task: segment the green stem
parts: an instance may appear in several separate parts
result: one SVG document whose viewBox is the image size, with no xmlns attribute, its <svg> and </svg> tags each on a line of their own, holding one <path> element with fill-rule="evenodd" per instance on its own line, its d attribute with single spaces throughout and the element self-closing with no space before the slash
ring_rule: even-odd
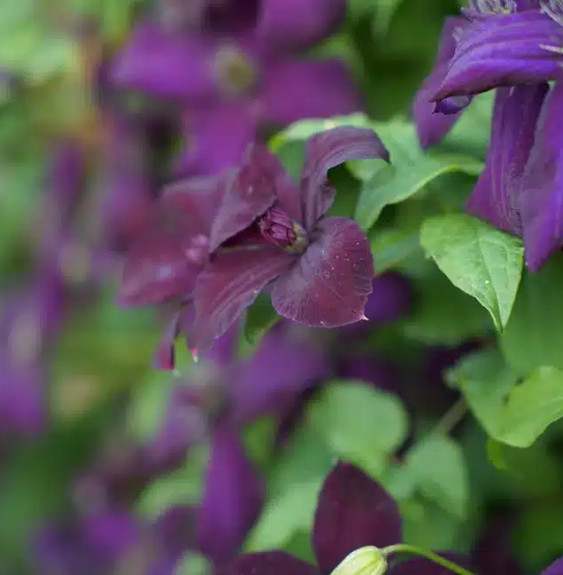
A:
<svg viewBox="0 0 563 575">
<path fill-rule="evenodd" d="M 459 575 L 474 575 L 473 573 L 446 559 L 433 552 L 425 550 L 415 546 L 406 544 L 397 544 L 381 549 L 382 554 L 387 557 L 392 554 L 397 553 L 407 553 L 422 556 L 442 566 Z"/>
</svg>

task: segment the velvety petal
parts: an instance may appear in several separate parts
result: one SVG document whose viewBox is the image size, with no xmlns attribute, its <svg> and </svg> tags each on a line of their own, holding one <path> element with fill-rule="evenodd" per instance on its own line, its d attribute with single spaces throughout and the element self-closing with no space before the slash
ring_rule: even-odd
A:
<svg viewBox="0 0 563 575">
<path fill-rule="evenodd" d="M 556 561 L 549 566 L 546 570 L 542 572 L 542 575 L 563 575 L 563 558 L 561 558 Z"/>
<path fill-rule="evenodd" d="M 234 166 L 240 163 L 249 144 L 255 140 L 257 129 L 258 119 L 251 106 L 247 102 L 241 103 L 221 104 L 211 107 L 202 107 L 186 111 L 184 118 L 184 148 L 178 161 L 176 169 L 178 175 L 183 176 L 206 175 L 216 175 L 226 168 Z"/>
<path fill-rule="evenodd" d="M 376 133 L 370 130 L 344 126 L 332 129 L 312 136 L 308 141 L 306 147 L 306 154 L 301 183 L 304 222 L 307 229 L 311 230 L 317 220 L 325 214 L 332 204 L 335 192 L 328 182 L 328 170 L 350 160 L 380 158 L 389 161 L 389 156 L 388 152 Z"/>
<path fill-rule="evenodd" d="M 235 430 L 227 426 L 220 426 L 214 432 L 212 442 L 210 459 L 205 476 L 205 486 L 203 498 L 197 519 L 197 537 L 199 548 L 210 559 L 219 563 L 233 558 L 259 514 L 262 506 L 264 492 L 263 485 L 246 454 Z"/>
<path fill-rule="evenodd" d="M 553 88 L 544 105 L 539 122 L 535 145 L 532 149 L 521 183 L 519 201 L 522 220 L 526 264 L 531 271 L 537 270 L 553 252 L 561 248 L 563 244 L 563 83 L 560 82 Z"/>
<path fill-rule="evenodd" d="M 282 126 L 307 118 L 322 118 L 353 113 L 362 109 L 361 98 L 350 73 L 340 60 L 296 60 L 273 61 L 265 70 L 263 91 L 261 95 L 264 108 L 264 120 Z"/>
<path fill-rule="evenodd" d="M 139 239 L 133 244 L 126 257 L 118 300 L 121 305 L 138 305 L 156 303 L 172 297 L 188 297 L 193 288 L 199 272 L 207 261 L 211 220 L 222 192 L 223 180 L 219 178 L 188 179 L 165 190 L 154 216 Z"/>
<path fill-rule="evenodd" d="M 460 116 L 463 107 L 455 113 L 447 115 L 436 111 L 436 104 L 431 101 L 432 96 L 440 88 L 447 73 L 449 63 L 455 52 L 456 42 L 454 35 L 455 30 L 465 25 L 465 19 L 451 17 L 445 20 L 443 28 L 437 55 L 433 70 L 429 74 L 415 97 L 413 104 L 413 114 L 421 146 L 425 148 L 435 145 L 448 133 Z"/>
<path fill-rule="evenodd" d="M 287 175 L 279 159 L 262 145 L 250 145 L 247 150 L 241 166 L 237 170 L 229 184 L 213 225 L 211 235 L 210 251 L 214 251 L 224 242 L 250 226 L 257 218 L 265 213 L 276 201 L 276 189 L 279 182 L 287 181 Z"/>
<path fill-rule="evenodd" d="M 264 337 L 260 346 L 253 356 L 241 365 L 235 379 L 230 386 L 231 396 L 232 417 L 238 422 L 249 421 L 262 415 L 276 413 L 285 408 L 298 397 L 301 392 L 328 373 L 328 360 L 321 351 L 283 331 L 273 330 Z"/>
<path fill-rule="evenodd" d="M 418 557 L 403 562 L 389 570 L 389 575 L 451 575 L 452 571 L 433 562 L 424 558 Z M 470 570 L 472 569 L 471 560 L 462 554 L 451 552 L 438 553 L 443 557 L 455 563 L 460 566 Z"/>
<path fill-rule="evenodd" d="M 557 37 L 563 39 L 563 28 L 544 13 L 532 10 L 513 14 L 484 16 L 475 20 L 462 33 L 443 83 L 433 96 L 434 101 L 456 95 L 481 93 L 496 87 L 543 82 L 557 78 L 561 72 L 561 55 L 546 49 L 546 45 L 558 43 Z"/>
<path fill-rule="evenodd" d="M 325 218 L 318 224 L 313 241 L 288 272 L 277 280 L 272 289 L 272 303 L 277 312 L 282 316 L 310 327 L 336 327 L 356 322 L 364 318 L 364 312 L 367 299 L 372 290 L 373 264 L 369 243 L 355 221 L 344 218 Z"/>
<path fill-rule="evenodd" d="M 199 276 L 194 293 L 194 301 L 196 316 L 191 347 L 200 350 L 207 348 L 239 318 L 246 307 L 253 303 L 259 292 L 270 282 L 286 271 L 293 261 L 292 257 L 278 248 L 256 250 L 235 250 L 216 254 L 211 262 Z"/>
<path fill-rule="evenodd" d="M 498 515 L 489 521 L 472 554 L 474 564 L 479 575 L 523 575 L 523 571 L 519 566 L 511 551 L 511 536 L 514 517 L 509 515 L 502 516 Z"/>
<path fill-rule="evenodd" d="M 522 232 L 521 219 L 518 208 L 518 198 L 521 177 L 534 141 L 538 118 L 547 90 L 546 84 L 499 89 L 496 97 L 491 136 L 485 169 L 481 175 L 471 196 L 468 201 L 467 208 L 469 212 L 490 222 L 500 229 L 517 234 Z"/>
<path fill-rule="evenodd" d="M 114 62 L 111 77 L 114 84 L 118 87 L 142 91 L 156 97 L 181 100 L 192 99 L 200 100 L 213 97 L 215 90 L 213 59 L 215 46 L 202 35 L 189 36 L 165 31 L 152 22 L 145 22 L 138 25 L 129 43 L 119 54 Z"/>
<path fill-rule="evenodd" d="M 269 46 L 294 49 L 313 45 L 336 31 L 345 18 L 346 0 L 262 0 L 260 7 L 256 32 L 259 38 L 264 39 Z"/>
<path fill-rule="evenodd" d="M 220 567 L 216 570 L 217 575 L 318 575 L 317 568 L 283 551 L 269 551 L 241 555 L 232 561 Z"/>
<path fill-rule="evenodd" d="M 339 463 L 327 477 L 321 491 L 315 516 L 312 542 L 321 572 L 329 573 L 351 552 L 361 547 L 369 545 L 383 547 L 401 542 L 401 522 L 398 506 L 382 487 L 355 466 L 345 463 Z"/>
</svg>

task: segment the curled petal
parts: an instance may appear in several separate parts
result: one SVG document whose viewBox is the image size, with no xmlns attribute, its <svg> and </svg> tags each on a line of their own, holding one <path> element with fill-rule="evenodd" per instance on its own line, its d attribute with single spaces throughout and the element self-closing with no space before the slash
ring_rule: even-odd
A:
<svg viewBox="0 0 563 575">
<path fill-rule="evenodd" d="M 262 96 L 263 100 L 265 119 L 277 125 L 286 125 L 305 118 L 327 118 L 332 116 L 349 114 L 358 111 L 362 108 L 360 95 L 354 85 L 353 78 L 343 63 L 338 60 L 283 60 L 272 64 L 265 72 L 264 87 Z"/>
<path fill-rule="evenodd" d="M 259 293 L 266 285 L 286 271 L 293 261 L 292 257 L 278 248 L 254 250 L 235 250 L 216 253 L 211 262 L 199 276 L 194 293 L 194 301 L 196 316 L 191 347 L 200 350 L 206 349 L 240 317 L 245 308 L 253 303 Z"/>
<path fill-rule="evenodd" d="M 247 456 L 235 431 L 229 427 L 223 426 L 216 429 L 213 435 L 210 460 L 205 476 L 205 490 L 197 520 L 197 538 L 199 547 L 204 554 L 215 562 L 220 563 L 233 558 L 259 514 L 262 505 L 264 492 L 262 483 Z"/>
<path fill-rule="evenodd" d="M 485 168 L 467 204 L 468 211 L 488 221 L 500 229 L 516 234 L 522 233 L 521 217 L 518 207 L 518 195 L 521 188 L 520 180 L 533 144 L 539 115 L 548 88 L 546 84 L 498 89 L 494 110 L 491 139 Z"/>
<path fill-rule="evenodd" d="M 449 132 L 459 117 L 460 113 L 465 106 L 460 107 L 455 113 L 446 115 L 443 109 L 436 110 L 436 104 L 430 101 L 432 97 L 442 84 L 447 73 L 449 63 L 455 52 L 456 42 L 455 37 L 456 29 L 462 28 L 466 23 L 464 19 L 451 17 L 446 20 L 443 28 L 434 68 L 425 80 L 421 88 L 416 95 L 413 105 L 413 114 L 416 125 L 421 146 L 427 148 L 436 144 Z M 468 101 L 463 103 L 467 105 Z"/>
<path fill-rule="evenodd" d="M 328 170 L 350 160 L 380 158 L 389 161 L 389 154 L 384 145 L 375 132 L 371 130 L 352 127 L 343 126 L 313 135 L 307 142 L 305 162 L 301 181 L 304 222 L 307 229 L 311 230 L 317 220 L 325 214 L 332 204 L 335 193 L 333 188 L 329 185 L 327 176 Z"/>
<path fill-rule="evenodd" d="M 519 13 L 484 16 L 473 21 L 463 32 L 459 40 L 447 73 L 442 84 L 431 99 L 438 100 L 453 96 L 477 94 L 497 87 L 544 82 L 558 77 L 561 72 L 561 56 L 546 48 L 559 38 L 563 38 L 563 29 L 554 21 L 545 14 L 532 10 Z"/>
<path fill-rule="evenodd" d="M 235 173 L 228 187 L 212 227 L 210 248 L 213 252 L 223 243 L 250 226 L 258 217 L 262 215 L 273 205 L 277 198 L 277 188 L 286 185 L 288 177 L 279 159 L 264 147 L 259 145 L 250 145 L 247 150 L 241 166 Z"/>
<path fill-rule="evenodd" d="M 319 224 L 316 230 L 314 239 L 307 249 L 299 258 L 290 270 L 276 281 L 272 289 L 272 303 L 277 312 L 282 316 L 310 327 L 336 327 L 356 322 L 364 318 L 364 312 L 367 299 L 372 290 L 373 264 L 369 243 L 355 221 L 344 218 L 324 218 Z"/>
<path fill-rule="evenodd" d="M 114 61 L 111 76 L 114 85 L 123 88 L 142 91 L 156 97 L 180 100 L 192 99 L 201 100 L 214 96 L 215 82 L 213 64 L 215 46 L 202 36 L 195 35 L 187 36 L 182 34 L 168 33 L 151 22 L 145 22 L 138 25 L 129 43 Z"/>
<path fill-rule="evenodd" d="M 217 569 L 217 575 L 318 575 L 318 571 L 314 566 L 294 557 L 286 552 L 280 551 L 269 551 L 264 552 L 245 554 L 238 557 L 225 565 L 221 566 Z"/>
<path fill-rule="evenodd" d="M 319 567 L 323 573 L 329 573 L 350 553 L 359 548 L 370 545 L 381 548 L 401 541 L 401 523 L 398 506 L 382 487 L 355 466 L 340 462 L 327 477 L 321 491 L 314 521 L 313 544 Z"/>
<path fill-rule="evenodd" d="M 561 248 L 563 244 L 563 83 L 557 83 L 546 100 L 540 117 L 536 141 L 533 147 L 520 184 L 519 208 L 521 210 L 526 263 L 531 271 L 537 270 L 553 252 Z"/>
<path fill-rule="evenodd" d="M 268 46 L 295 49 L 301 47 L 312 46 L 337 30 L 344 20 L 346 4 L 344 0 L 262 0 L 259 15 L 257 30 L 258 37 L 266 40 Z"/>
<path fill-rule="evenodd" d="M 546 570 L 542 572 L 542 575 L 563 575 L 563 558 L 561 558 L 556 561 L 549 566 Z"/>
<path fill-rule="evenodd" d="M 263 340 L 255 354 L 243 364 L 233 384 L 231 403 L 234 417 L 240 422 L 251 420 L 265 414 L 278 413 L 296 399 L 301 392 L 328 373 L 327 357 L 312 346 L 291 337 L 292 334 L 273 329 Z M 283 366 L 283 369 L 274 369 L 273 366 Z"/>
</svg>

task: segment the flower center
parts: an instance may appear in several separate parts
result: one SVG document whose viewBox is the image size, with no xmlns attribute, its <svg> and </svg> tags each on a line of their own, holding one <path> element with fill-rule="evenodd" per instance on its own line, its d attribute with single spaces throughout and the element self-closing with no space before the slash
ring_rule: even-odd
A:
<svg viewBox="0 0 563 575">
<path fill-rule="evenodd" d="M 291 219 L 287 213 L 274 204 L 258 221 L 258 225 L 262 236 L 271 243 L 282 248 L 289 253 L 303 253 L 307 247 L 309 243 L 306 231 L 301 225 Z"/>
<path fill-rule="evenodd" d="M 221 47 L 217 52 L 215 61 L 216 75 L 220 90 L 229 97 L 236 98 L 244 96 L 250 93 L 257 84 L 258 74 L 254 63 L 248 54 L 240 50 L 235 46 L 230 45 Z"/>
</svg>

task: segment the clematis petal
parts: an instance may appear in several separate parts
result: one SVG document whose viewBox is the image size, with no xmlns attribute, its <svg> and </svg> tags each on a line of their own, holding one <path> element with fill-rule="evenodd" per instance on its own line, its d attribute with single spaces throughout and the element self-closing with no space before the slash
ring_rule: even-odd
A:
<svg viewBox="0 0 563 575">
<path fill-rule="evenodd" d="M 256 31 L 259 38 L 263 39 L 270 47 L 294 49 L 313 45 L 335 32 L 344 20 L 346 8 L 346 0 L 262 0 L 259 13 Z"/>
<path fill-rule="evenodd" d="M 227 426 L 219 426 L 213 435 L 210 459 L 205 476 L 205 490 L 201 506 L 198 511 L 196 535 L 199 547 L 207 557 L 218 563 L 231 559 L 235 556 L 250 529 L 257 518 L 262 506 L 264 493 L 263 485 L 246 454 L 235 430 Z"/>
<path fill-rule="evenodd" d="M 307 230 L 311 230 L 317 220 L 325 214 L 332 204 L 335 192 L 328 182 L 327 171 L 349 160 L 379 158 L 389 161 L 389 156 L 388 152 L 376 133 L 370 130 L 344 126 L 332 129 L 312 136 L 307 142 L 305 162 L 302 175 L 301 187 L 304 222 Z"/>
<path fill-rule="evenodd" d="M 449 63 L 455 52 L 456 43 L 455 36 L 456 30 L 461 28 L 467 23 L 464 19 L 451 17 L 445 20 L 443 28 L 437 55 L 433 70 L 429 74 L 415 97 L 413 105 L 413 114 L 421 146 L 427 148 L 437 144 L 450 130 L 458 119 L 465 106 L 470 102 L 466 100 L 462 102 L 460 108 L 453 113 L 446 114 L 436 110 L 436 104 L 431 102 L 431 98 L 441 85 L 447 73 Z"/>
<path fill-rule="evenodd" d="M 382 487 L 355 466 L 345 463 L 339 463 L 327 477 L 321 491 L 315 516 L 312 542 L 321 572 L 329 573 L 351 552 L 361 547 L 369 545 L 384 547 L 401 541 L 401 523 L 398 506 Z"/>
<path fill-rule="evenodd" d="M 278 188 L 285 188 L 291 184 L 280 160 L 263 146 L 259 145 L 250 145 L 247 150 L 241 166 L 235 173 L 231 180 L 219 209 L 213 225 L 211 235 L 210 250 L 214 251 L 224 242 L 249 227 L 257 218 L 265 213 L 276 201 Z M 289 189 L 289 195 L 298 196 L 298 189 L 294 186 Z"/>
<path fill-rule="evenodd" d="M 310 327 L 336 327 L 356 322 L 364 318 L 364 311 L 367 299 L 372 290 L 373 264 L 369 242 L 355 221 L 344 218 L 325 218 L 319 223 L 313 241 L 290 270 L 276 281 L 272 289 L 272 303 L 277 312 L 282 316 Z"/>
<path fill-rule="evenodd" d="M 232 561 L 220 567 L 216 570 L 217 575 L 318 575 L 318 571 L 314 566 L 303 561 L 283 551 L 268 551 L 241 555 Z"/>
<path fill-rule="evenodd" d="M 546 84 L 528 86 L 521 86 L 514 88 L 502 88 L 498 90 L 495 103 L 492 130 L 486 165 L 467 204 L 467 208 L 469 212 L 488 221 L 500 229 L 516 234 L 522 233 L 521 219 L 518 207 L 518 196 L 521 186 L 520 182 L 534 139 L 539 114 L 548 88 Z"/>
<path fill-rule="evenodd" d="M 433 562 L 424 558 L 415 558 L 403 562 L 389 570 L 389 575 L 451 575 L 452 571 Z M 449 552 L 444 552 L 439 555 L 466 569 L 472 569 L 471 562 L 467 557 L 459 553 Z"/>
<path fill-rule="evenodd" d="M 154 97 L 169 99 L 200 101 L 213 97 L 216 88 L 214 75 L 213 60 L 215 45 L 207 37 L 200 35 L 191 36 L 166 32 L 153 22 L 145 22 L 138 25 L 129 43 L 120 53 L 114 62 L 111 72 L 111 80 L 116 87 L 142 91 Z"/>
<path fill-rule="evenodd" d="M 529 10 L 520 13 L 484 16 L 477 18 L 465 28 L 459 40 L 447 73 L 442 84 L 433 96 L 432 100 L 439 100 L 453 96 L 477 94 L 497 87 L 544 82 L 558 77 L 561 72 L 561 55 L 545 48 L 563 38 L 563 29 L 547 15 L 538 11 Z"/>
<path fill-rule="evenodd" d="M 355 86 L 351 74 L 340 60 L 282 60 L 271 64 L 265 71 L 264 84 L 262 95 L 265 120 L 277 125 L 286 125 L 305 118 L 322 118 L 352 113 L 362 109 L 361 98 Z"/>
<path fill-rule="evenodd" d="M 128 251 L 124 265 L 122 281 L 117 301 L 122 305 L 139 305 L 155 303 L 177 296 L 187 297 L 193 289 L 197 275 L 208 260 L 211 221 L 224 185 L 224 180 L 217 178 L 202 178 L 180 181 L 164 191 L 156 213 L 142 234 Z"/>
<path fill-rule="evenodd" d="M 194 302 L 196 315 L 191 344 L 192 349 L 202 350 L 207 348 L 238 319 L 246 307 L 253 303 L 259 292 L 270 282 L 286 271 L 294 260 L 290 255 L 277 248 L 256 250 L 237 250 L 218 253 L 199 276 L 194 293 Z"/>
<path fill-rule="evenodd" d="M 540 116 L 536 141 L 532 150 L 522 178 L 519 199 L 519 207 L 521 211 L 526 263 L 531 272 L 537 270 L 553 252 L 561 248 L 563 242 L 563 84 L 558 82 L 547 98 Z"/>
<path fill-rule="evenodd" d="M 549 566 L 546 570 L 542 572 L 542 575 L 563 575 L 563 558 L 560 558 Z"/>
<path fill-rule="evenodd" d="M 240 370 L 232 384 L 231 403 L 233 416 L 237 422 L 249 421 L 265 414 L 279 413 L 298 397 L 301 392 L 328 373 L 327 359 L 321 351 L 281 330 L 273 330 L 266 335 L 256 353 L 241 366 Z"/>
<path fill-rule="evenodd" d="M 176 167 L 177 174 L 181 176 L 214 175 L 229 167 L 240 164 L 249 143 L 253 142 L 256 136 L 258 119 L 256 115 L 247 103 L 221 104 L 211 107 L 199 107 L 186 112 L 184 119 L 184 126 L 185 138 L 184 147 Z"/>
</svg>

